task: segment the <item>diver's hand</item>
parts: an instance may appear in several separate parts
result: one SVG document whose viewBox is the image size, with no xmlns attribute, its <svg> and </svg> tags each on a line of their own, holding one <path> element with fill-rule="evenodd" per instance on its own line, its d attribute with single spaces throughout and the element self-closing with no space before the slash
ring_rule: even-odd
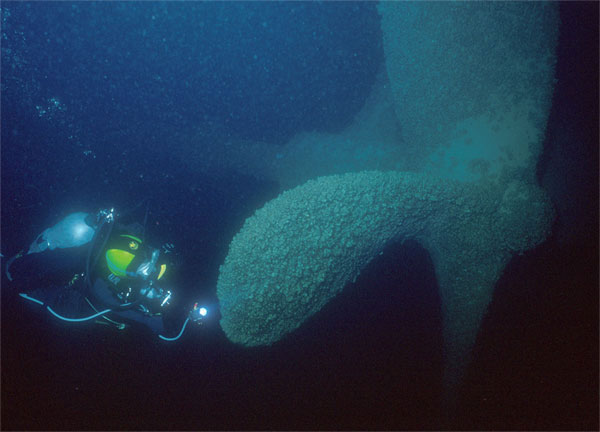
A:
<svg viewBox="0 0 600 432">
<path fill-rule="evenodd" d="M 203 323 L 206 318 L 208 314 L 208 310 L 204 307 L 199 305 L 200 304 L 196 302 L 193 307 L 190 311 L 188 317 L 190 320 L 200 325 L 203 324 Z"/>
</svg>

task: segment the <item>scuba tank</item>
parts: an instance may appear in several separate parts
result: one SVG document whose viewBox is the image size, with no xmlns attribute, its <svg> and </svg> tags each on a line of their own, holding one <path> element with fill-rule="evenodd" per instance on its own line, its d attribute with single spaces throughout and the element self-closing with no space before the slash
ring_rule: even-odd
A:
<svg viewBox="0 0 600 432">
<path fill-rule="evenodd" d="M 43 231 L 31 244 L 27 254 L 38 253 L 48 250 L 53 250 L 57 248 L 66 248 L 77 247 L 86 244 L 92 240 L 96 231 L 87 221 L 90 215 L 83 212 L 77 212 L 67 216 L 61 221 L 55 225 Z"/>
<path fill-rule="evenodd" d="M 10 273 L 10 268 L 14 261 L 26 255 L 44 252 L 47 250 L 61 249 L 81 246 L 90 242 L 95 238 L 97 231 L 97 224 L 92 223 L 94 216 L 88 213 L 82 212 L 77 212 L 69 215 L 53 226 L 44 230 L 31 244 L 27 252 L 21 251 L 7 261 L 5 270 L 8 279 L 12 281 L 13 279 Z"/>
</svg>

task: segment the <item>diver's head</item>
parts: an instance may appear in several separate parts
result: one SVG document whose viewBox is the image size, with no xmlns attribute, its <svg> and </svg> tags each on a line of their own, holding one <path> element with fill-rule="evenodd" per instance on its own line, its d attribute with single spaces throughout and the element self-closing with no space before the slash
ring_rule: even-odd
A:
<svg viewBox="0 0 600 432">
<path fill-rule="evenodd" d="M 164 275 L 167 268 L 167 262 L 161 256 L 160 250 L 145 247 L 141 238 L 128 233 L 129 234 L 121 234 L 112 240 L 108 250 L 106 251 L 105 256 L 108 269 L 115 276 L 121 279 L 126 278 L 140 279 L 146 281 L 152 281 L 160 280 Z"/>
</svg>

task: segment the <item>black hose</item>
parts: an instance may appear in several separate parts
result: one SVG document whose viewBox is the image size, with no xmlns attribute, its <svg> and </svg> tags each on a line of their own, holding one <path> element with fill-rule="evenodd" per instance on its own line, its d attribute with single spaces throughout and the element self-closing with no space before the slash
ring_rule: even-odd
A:
<svg viewBox="0 0 600 432">
<path fill-rule="evenodd" d="M 23 251 L 20 251 L 20 252 L 8 260 L 5 267 L 5 272 L 7 277 L 9 281 L 13 281 L 12 275 L 10 273 L 10 267 L 15 260 L 23 256 Z"/>
<path fill-rule="evenodd" d="M 91 282 L 90 270 L 96 267 L 98 260 L 108 241 L 111 235 L 113 227 L 113 222 L 108 222 L 104 219 L 100 225 L 99 225 L 93 238 L 87 254 L 86 265 L 85 285 L 88 293 L 90 292 L 92 287 Z M 109 224 L 108 233 L 103 239 L 102 246 L 98 249 L 95 247 L 99 237 L 104 227 L 107 223 Z M 98 250 L 92 262 L 92 255 L 94 250 Z"/>
<path fill-rule="evenodd" d="M 113 310 L 120 311 L 128 310 L 133 308 L 139 305 L 140 304 L 140 300 L 136 300 L 136 301 L 129 303 L 119 305 L 115 307 L 113 307 Z"/>
</svg>

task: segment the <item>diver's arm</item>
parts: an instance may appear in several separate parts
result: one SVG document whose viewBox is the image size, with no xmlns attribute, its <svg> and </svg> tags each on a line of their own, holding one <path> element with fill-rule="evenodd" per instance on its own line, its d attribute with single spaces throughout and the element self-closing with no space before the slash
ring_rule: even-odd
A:
<svg viewBox="0 0 600 432">
<path fill-rule="evenodd" d="M 76 247 L 78 248 L 49 250 L 42 253 L 32 254 L 27 254 L 23 252 L 16 255 L 7 262 L 5 269 L 6 275 L 9 281 L 19 284 L 19 289 L 23 289 L 28 291 L 37 287 L 41 284 L 45 285 L 66 283 L 70 281 L 74 274 L 81 273 L 85 265 L 86 246 Z"/>
<path fill-rule="evenodd" d="M 188 314 L 188 318 L 192 321 L 200 325 L 203 324 L 208 317 L 209 311 L 207 307 L 202 305 L 197 302 L 196 301 L 194 305 Z"/>
</svg>

